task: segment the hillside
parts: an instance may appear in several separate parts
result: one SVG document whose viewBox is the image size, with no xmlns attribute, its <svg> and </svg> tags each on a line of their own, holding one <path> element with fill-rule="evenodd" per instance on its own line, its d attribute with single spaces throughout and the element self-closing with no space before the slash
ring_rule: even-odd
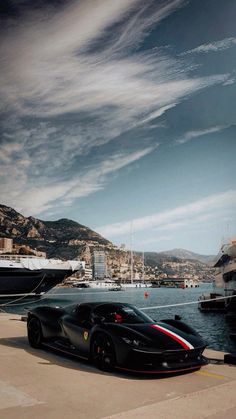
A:
<svg viewBox="0 0 236 419">
<path fill-rule="evenodd" d="M 117 264 L 123 263 L 127 256 L 121 252 L 109 241 L 94 231 L 87 227 L 74 221 L 63 218 L 56 221 L 45 221 L 32 217 L 26 217 L 9 207 L 0 204 L 0 237 L 9 237 L 13 239 L 15 244 L 29 245 L 32 248 L 41 251 L 46 252 L 47 257 L 52 257 L 66 259 L 72 259 L 79 258 L 87 244 L 91 250 L 99 248 L 108 250 L 112 260 L 117 262 Z M 166 252 L 145 252 L 145 265 L 152 268 L 161 267 L 164 262 L 180 262 L 186 260 L 204 263 L 209 263 L 215 257 L 201 255 L 182 249 L 174 249 Z M 142 256 L 142 252 L 134 252 L 141 260 Z"/>
<path fill-rule="evenodd" d="M 164 262 L 170 261 L 171 262 L 193 261 L 211 265 L 215 258 L 215 256 L 211 255 L 201 255 L 187 250 L 181 249 L 173 249 L 173 250 L 162 252 L 145 252 L 144 254 L 145 260 L 145 264 L 146 264 L 153 267 L 155 266 L 159 266 Z M 134 252 L 141 257 L 142 253 L 138 252 Z"/>
<path fill-rule="evenodd" d="M 155 252 L 146 252 L 144 253 L 145 265 L 152 267 L 159 266 L 159 268 L 162 264 L 162 263 L 167 261 L 172 262 L 177 262 L 179 259 L 177 257 L 165 254 L 160 252 L 161 253 Z M 135 252 L 135 254 L 141 257 L 142 257 L 142 253 L 138 252 Z"/>
<path fill-rule="evenodd" d="M 69 219 L 62 219 L 55 221 L 45 221 L 32 217 L 25 217 L 13 209 L 4 205 L 0 205 L 0 237 L 9 237 L 13 239 L 15 244 L 26 244 L 35 249 L 46 252 L 48 257 L 56 257 L 73 259 L 79 256 L 86 243 L 87 243 L 93 247 L 100 246 L 104 247 L 113 245 L 110 242 L 97 233 L 87 227 Z"/>
<path fill-rule="evenodd" d="M 213 255 L 203 255 L 196 253 L 183 249 L 174 249 L 167 251 L 158 253 L 158 255 L 161 257 L 165 257 L 167 256 L 171 257 L 175 257 L 179 259 L 190 260 L 197 260 L 203 263 L 212 263 L 212 262 L 215 258 L 215 256 Z"/>
</svg>

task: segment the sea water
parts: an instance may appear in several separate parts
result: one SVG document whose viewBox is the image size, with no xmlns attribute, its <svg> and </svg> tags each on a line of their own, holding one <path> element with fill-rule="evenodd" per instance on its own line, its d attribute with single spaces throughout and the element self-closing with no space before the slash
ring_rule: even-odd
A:
<svg viewBox="0 0 236 419">
<path fill-rule="evenodd" d="M 110 301 L 117 302 L 124 302 L 136 305 L 139 308 L 145 308 L 145 313 L 157 321 L 173 317 L 178 314 L 182 320 L 198 331 L 207 342 L 209 347 L 218 350 L 229 352 L 236 352 L 236 343 L 231 340 L 229 336 L 231 331 L 231 327 L 226 321 L 223 313 L 204 313 L 199 311 L 197 302 L 202 293 L 208 293 L 213 291 L 211 284 L 203 284 L 198 288 L 179 289 L 177 288 L 131 288 L 125 291 L 114 291 L 87 289 L 82 289 L 59 287 L 55 288 L 37 300 L 22 299 L 0 302 L 0 309 L 11 313 L 26 314 L 29 309 L 39 305 L 64 306 L 72 303 L 89 302 L 97 301 L 100 302 Z"/>
</svg>

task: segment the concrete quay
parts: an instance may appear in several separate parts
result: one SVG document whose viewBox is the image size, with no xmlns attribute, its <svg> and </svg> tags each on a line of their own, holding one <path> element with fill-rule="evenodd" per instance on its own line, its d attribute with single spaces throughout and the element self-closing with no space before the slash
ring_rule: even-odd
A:
<svg viewBox="0 0 236 419">
<path fill-rule="evenodd" d="M 236 366 L 227 365 L 223 363 L 224 353 L 209 350 L 205 350 L 205 355 L 216 360 L 207 366 L 196 372 L 164 378 L 135 376 L 116 372 L 109 374 L 101 372 L 88 363 L 73 359 L 45 349 L 35 350 L 28 345 L 26 329 L 26 323 L 21 321 L 21 317 L 16 315 L 0 313 L 0 419 L 48 419 L 61 418 L 98 419 L 102 418 L 121 419 L 186 419 L 232 419 L 236 417 Z"/>
</svg>

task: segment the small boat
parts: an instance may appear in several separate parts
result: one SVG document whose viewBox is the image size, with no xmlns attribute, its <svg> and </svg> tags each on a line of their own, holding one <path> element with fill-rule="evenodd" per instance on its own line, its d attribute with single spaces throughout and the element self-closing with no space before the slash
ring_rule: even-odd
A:
<svg viewBox="0 0 236 419">
<path fill-rule="evenodd" d="M 150 282 L 139 281 L 133 280 L 134 281 L 126 282 L 125 282 L 121 284 L 123 288 L 127 289 L 134 288 L 148 288 L 152 287 L 152 283 Z"/>
<path fill-rule="evenodd" d="M 112 287 L 108 288 L 108 291 L 125 291 L 125 289 L 120 285 L 115 285 Z"/>
<path fill-rule="evenodd" d="M 89 283 L 88 283 L 85 281 L 77 280 L 73 280 L 73 281 L 69 283 L 69 282 L 65 284 L 68 285 L 66 284 L 71 284 L 72 287 L 75 287 L 81 289 L 85 289 L 89 288 Z"/>
<path fill-rule="evenodd" d="M 115 282 L 115 281 L 108 279 L 104 280 L 74 280 L 71 282 L 70 280 L 72 287 L 81 288 L 99 289 L 101 290 L 105 289 L 106 290 L 120 290 L 120 285 Z"/>
<path fill-rule="evenodd" d="M 226 310 L 225 300 L 223 295 L 221 294 L 215 293 L 212 293 L 208 294 L 204 294 L 200 297 L 199 298 L 199 302 L 198 307 L 200 311 L 205 312 L 225 312 Z"/>
</svg>

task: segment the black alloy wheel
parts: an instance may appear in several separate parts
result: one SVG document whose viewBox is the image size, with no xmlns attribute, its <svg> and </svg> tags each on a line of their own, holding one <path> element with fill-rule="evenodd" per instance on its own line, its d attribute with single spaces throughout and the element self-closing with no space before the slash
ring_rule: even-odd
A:
<svg viewBox="0 0 236 419">
<path fill-rule="evenodd" d="M 107 335 L 100 333 L 94 337 L 94 338 L 92 342 L 91 349 L 91 356 L 94 363 L 98 368 L 104 371 L 111 371 L 114 369 L 115 365 L 115 353 L 114 346 L 112 341 Z"/>
<path fill-rule="evenodd" d="M 43 338 L 41 325 L 40 320 L 35 317 L 34 317 L 30 319 L 28 325 L 27 324 L 28 338 L 29 344 L 34 348 L 40 348 L 42 343 Z"/>
</svg>

